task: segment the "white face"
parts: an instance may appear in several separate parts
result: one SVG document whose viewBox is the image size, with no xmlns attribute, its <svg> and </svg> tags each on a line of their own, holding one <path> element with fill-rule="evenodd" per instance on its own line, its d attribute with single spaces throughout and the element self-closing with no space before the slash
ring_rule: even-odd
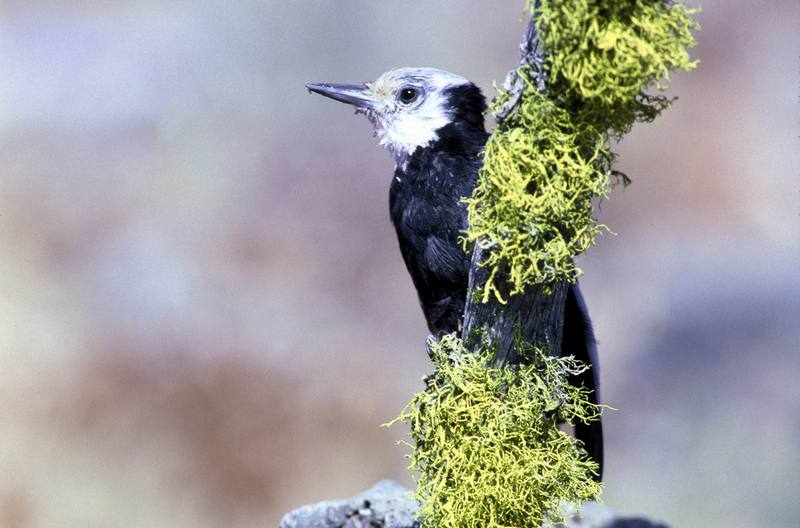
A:
<svg viewBox="0 0 800 528">
<path fill-rule="evenodd" d="M 389 149 L 393 154 L 398 165 L 402 165 L 417 147 L 424 147 L 437 138 L 436 131 L 451 122 L 453 118 L 443 92 L 449 88 L 470 83 L 467 79 L 446 71 L 432 68 L 399 68 L 383 74 L 375 82 L 366 84 L 373 103 L 372 108 L 359 110 L 367 115 L 374 127 L 374 135 L 379 139 L 379 143 Z"/>
</svg>

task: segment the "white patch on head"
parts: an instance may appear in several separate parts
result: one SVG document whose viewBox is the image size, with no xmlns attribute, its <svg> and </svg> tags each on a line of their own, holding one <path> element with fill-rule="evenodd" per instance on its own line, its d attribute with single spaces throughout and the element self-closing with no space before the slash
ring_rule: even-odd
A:
<svg viewBox="0 0 800 528">
<path fill-rule="evenodd" d="M 388 148 L 393 153 L 397 166 L 404 167 L 408 158 L 417 148 L 426 146 L 437 138 L 436 131 L 452 121 L 452 116 L 443 92 L 449 88 L 470 83 L 467 79 L 447 71 L 431 68 L 399 68 L 381 75 L 374 83 L 369 84 L 370 91 L 376 103 L 376 107 L 365 112 L 372 123 L 380 144 Z M 413 87 L 421 91 L 418 100 L 406 106 L 398 100 L 398 92 L 405 87 Z"/>
</svg>

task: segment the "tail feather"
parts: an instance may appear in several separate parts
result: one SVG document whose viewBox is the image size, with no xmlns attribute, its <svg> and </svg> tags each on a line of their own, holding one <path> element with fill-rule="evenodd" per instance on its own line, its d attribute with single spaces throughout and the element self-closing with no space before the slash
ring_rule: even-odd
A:
<svg viewBox="0 0 800 528">
<path fill-rule="evenodd" d="M 591 391 L 590 402 L 600 404 L 599 385 L 599 366 L 596 343 L 592 326 L 584 300 L 577 283 L 569 287 L 565 307 L 562 355 L 571 355 L 580 361 L 591 366 L 590 369 L 570 379 L 571 383 L 577 386 L 583 386 Z M 575 425 L 575 437 L 583 443 L 584 447 L 593 460 L 597 462 L 599 467 L 598 480 L 602 480 L 603 464 L 603 436 L 601 419 L 586 424 L 580 423 Z"/>
</svg>

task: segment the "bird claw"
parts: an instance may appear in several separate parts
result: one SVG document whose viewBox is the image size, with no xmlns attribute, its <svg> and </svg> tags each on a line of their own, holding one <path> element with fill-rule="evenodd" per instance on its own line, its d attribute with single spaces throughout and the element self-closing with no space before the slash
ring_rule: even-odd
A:
<svg viewBox="0 0 800 528">
<path fill-rule="evenodd" d="M 425 343 L 427 352 L 430 359 L 434 358 L 433 346 L 439 343 L 438 338 L 433 335 L 429 335 L 426 339 Z"/>
</svg>

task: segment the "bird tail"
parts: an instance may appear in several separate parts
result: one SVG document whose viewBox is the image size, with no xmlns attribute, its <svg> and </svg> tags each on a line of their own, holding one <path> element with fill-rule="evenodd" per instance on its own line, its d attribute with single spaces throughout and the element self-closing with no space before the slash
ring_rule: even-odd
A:
<svg viewBox="0 0 800 528">
<path fill-rule="evenodd" d="M 575 437 L 583 443 L 584 448 L 592 459 L 598 464 L 598 469 L 597 480 L 602 482 L 604 452 L 602 423 L 600 417 L 598 419 L 587 424 L 583 423 L 577 423 L 574 429 Z M 598 403 L 595 400 L 591 403 Z"/>
<path fill-rule="evenodd" d="M 599 366 L 597 354 L 597 348 L 591 321 L 582 295 L 577 282 L 569 287 L 565 306 L 562 351 L 562 355 L 571 355 L 591 368 L 571 378 L 569 382 L 577 386 L 583 386 L 590 390 L 589 398 L 592 404 L 600 404 L 599 387 Z M 602 480 L 604 453 L 602 423 L 600 418 L 589 423 L 579 423 L 575 425 L 575 437 L 583 444 L 584 448 L 590 456 L 598 465 L 598 481 Z"/>
</svg>

